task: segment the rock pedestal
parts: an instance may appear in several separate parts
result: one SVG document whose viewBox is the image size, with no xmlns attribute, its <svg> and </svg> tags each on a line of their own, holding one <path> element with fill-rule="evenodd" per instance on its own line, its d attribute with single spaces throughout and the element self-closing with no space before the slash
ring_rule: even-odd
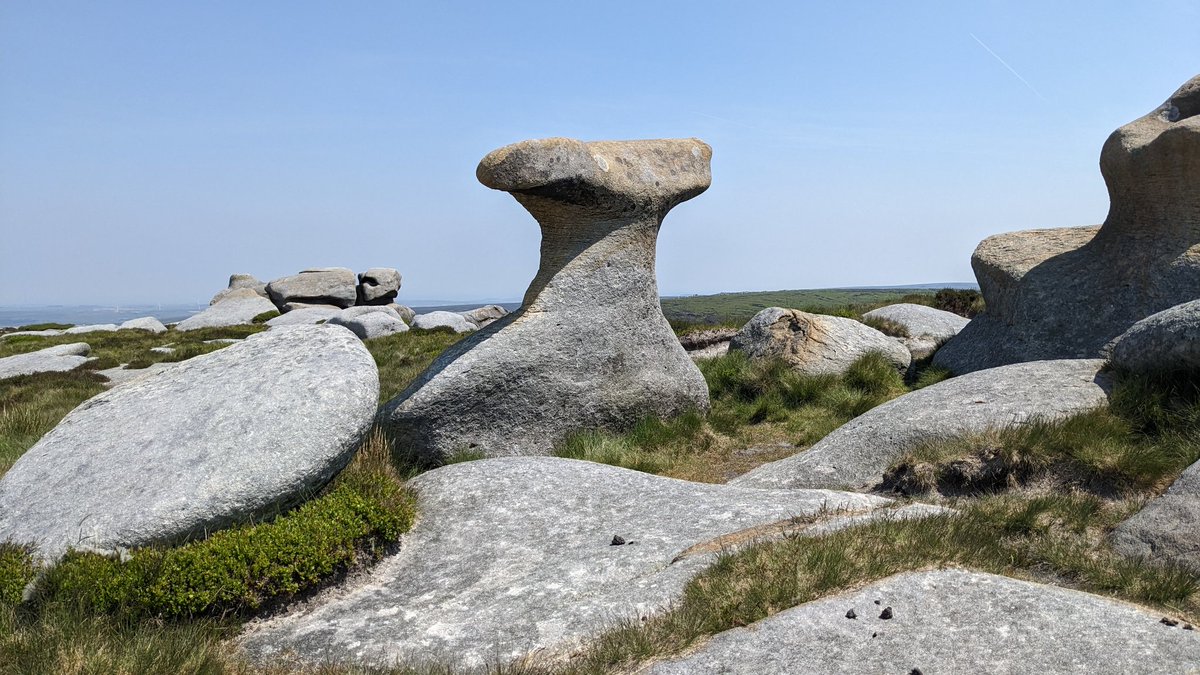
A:
<svg viewBox="0 0 1200 675">
<path fill-rule="evenodd" d="M 1110 342 L 1141 318 L 1200 296 L 1200 151 L 1200 76 L 1189 81 L 1153 112 L 1115 131 L 1102 148 L 1100 166 L 1110 194 L 1111 208 L 1103 226 L 1029 231 L 997 235 L 982 241 L 971 260 L 988 308 L 936 354 L 935 363 L 961 373 L 1016 362 L 1063 358 L 1092 358 L 1105 355 Z"/>
<path fill-rule="evenodd" d="M 708 409 L 707 385 L 662 316 L 654 270 L 656 241 L 661 221 L 672 207 L 703 192 L 711 182 L 709 146 L 695 139 L 587 143 L 558 138 L 523 142 L 496 150 L 482 160 L 476 174 L 485 186 L 510 192 L 539 222 L 542 232 L 540 268 L 526 293 L 521 308 L 450 348 L 407 390 L 385 406 L 380 417 L 401 446 L 435 460 L 465 448 L 491 456 L 547 453 L 568 432 L 588 428 L 623 429 L 648 416 L 670 417 L 691 409 Z"/>
</svg>

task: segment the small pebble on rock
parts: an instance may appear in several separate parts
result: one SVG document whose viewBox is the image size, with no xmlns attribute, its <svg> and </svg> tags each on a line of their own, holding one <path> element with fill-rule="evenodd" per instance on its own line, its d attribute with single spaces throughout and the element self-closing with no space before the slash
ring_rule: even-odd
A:
<svg viewBox="0 0 1200 675">
<path fill-rule="evenodd" d="M 875 599 L 874 604 L 879 605 L 881 605 L 881 600 L 876 600 Z"/>
<path fill-rule="evenodd" d="M 918 668 L 914 668 L 910 670 L 910 674 L 908 675 L 923 675 L 923 672 Z"/>
<path fill-rule="evenodd" d="M 1193 625 L 1189 623 L 1185 623 L 1183 627 L 1183 630 L 1194 630 L 1194 629 Z"/>
<path fill-rule="evenodd" d="M 888 620 L 893 618 L 893 609 L 889 606 L 884 609 L 880 615 L 880 619 Z"/>
<path fill-rule="evenodd" d="M 614 546 L 618 546 L 626 544 L 626 540 L 622 537 L 618 535 L 614 535 L 611 541 L 610 545 Z"/>
<path fill-rule="evenodd" d="M 857 619 L 857 614 L 855 609 L 851 608 L 845 615 L 847 619 Z"/>
<path fill-rule="evenodd" d="M 1180 621 L 1167 617 L 1163 617 L 1159 622 L 1169 627 L 1173 627 L 1178 625 Z"/>
</svg>

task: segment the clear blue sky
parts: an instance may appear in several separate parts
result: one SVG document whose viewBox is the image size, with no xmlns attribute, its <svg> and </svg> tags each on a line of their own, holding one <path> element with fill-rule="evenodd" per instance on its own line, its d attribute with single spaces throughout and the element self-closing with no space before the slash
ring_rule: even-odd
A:
<svg viewBox="0 0 1200 675">
<path fill-rule="evenodd" d="M 981 237 L 1015 229 L 1099 223 L 1108 200 L 1097 166 L 1100 145 L 1113 129 L 1151 110 L 1200 68 L 1200 0 L 1132 2 L 809 3 L 697 2 L 74 2 L 3 0 L 0 14 L 0 304 L 176 302 L 205 301 L 236 271 L 268 279 L 311 266 L 397 266 L 406 277 L 400 300 L 518 298 L 536 270 L 539 228 L 510 196 L 481 187 L 473 176 L 478 159 L 496 147 L 527 138 L 566 136 L 588 140 L 696 136 L 713 145 L 713 187 L 669 215 L 659 240 L 658 279 L 663 294 L 970 280 L 969 254 Z"/>
</svg>

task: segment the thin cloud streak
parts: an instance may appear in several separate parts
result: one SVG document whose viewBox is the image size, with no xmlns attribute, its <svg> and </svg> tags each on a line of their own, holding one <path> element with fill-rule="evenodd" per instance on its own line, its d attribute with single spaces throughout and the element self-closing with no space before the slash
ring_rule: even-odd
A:
<svg viewBox="0 0 1200 675">
<path fill-rule="evenodd" d="M 1031 84 L 1013 68 L 973 33 L 968 32 L 969 36 L 973 39 L 984 49 L 1027 87 L 1036 95 L 1045 102 L 1049 103 L 1048 99 L 1044 96 Z"/>
</svg>

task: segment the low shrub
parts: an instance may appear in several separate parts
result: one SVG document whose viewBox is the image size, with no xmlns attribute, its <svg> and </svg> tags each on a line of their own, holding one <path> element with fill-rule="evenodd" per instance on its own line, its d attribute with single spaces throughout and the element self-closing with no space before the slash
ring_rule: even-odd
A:
<svg viewBox="0 0 1200 675">
<path fill-rule="evenodd" d="M 268 321 L 281 315 L 281 313 L 277 310 L 268 310 L 270 311 L 263 312 L 255 316 L 251 320 L 251 324 L 264 324 Z"/>
<path fill-rule="evenodd" d="M 984 310 L 984 301 L 981 293 L 973 289 L 962 289 L 944 288 L 936 292 L 933 299 L 933 307 L 969 318 L 973 318 Z"/>
</svg>

